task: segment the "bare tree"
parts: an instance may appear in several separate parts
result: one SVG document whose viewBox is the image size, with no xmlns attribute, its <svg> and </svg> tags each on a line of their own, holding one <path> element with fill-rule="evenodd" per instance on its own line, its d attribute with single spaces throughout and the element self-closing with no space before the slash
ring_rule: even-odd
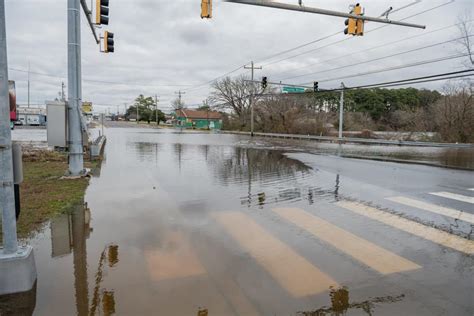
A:
<svg viewBox="0 0 474 316">
<path fill-rule="evenodd" d="M 472 95 L 474 86 L 472 81 L 459 81 L 448 83 L 444 89 L 444 97 L 434 105 L 434 116 L 437 127 L 443 140 L 450 142 L 460 142 L 464 143 L 469 142 L 474 142 L 474 100 Z"/>
<path fill-rule="evenodd" d="M 470 64 L 465 65 L 469 67 L 474 67 L 474 55 L 473 57 L 474 51 L 473 42 L 471 38 L 474 29 L 471 23 L 471 18 L 470 14 L 466 14 L 459 17 L 458 20 L 459 20 L 458 27 L 461 37 L 458 41 L 459 44 L 462 48 L 462 53 L 468 54 Z"/>
<path fill-rule="evenodd" d="M 245 76 L 241 76 L 234 79 L 227 77 L 212 84 L 212 90 L 209 99 L 215 109 L 216 108 L 222 110 L 230 110 L 239 118 L 241 129 L 248 125 L 250 114 L 250 109 L 252 100 L 251 96 L 256 94 L 257 89 L 257 85 L 251 82 L 249 82 Z"/>
</svg>

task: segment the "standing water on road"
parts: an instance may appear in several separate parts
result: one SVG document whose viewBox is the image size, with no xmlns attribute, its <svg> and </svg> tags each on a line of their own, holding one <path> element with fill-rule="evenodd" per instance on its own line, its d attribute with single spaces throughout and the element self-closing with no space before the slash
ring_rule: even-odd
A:
<svg viewBox="0 0 474 316">
<path fill-rule="evenodd" d="M 259 148 L 240 136 L 200 133 L 179 133 L 169 130 L 108 128 L 105 158 L 100 173 L 93 177 L 86 195 L 86 204 L 54 219 L 31 242 L 35 248 L 38 276 L 34 309 L 36 315 L 308 315 L 432 315 L 437 314 L 468 315 L 474 312 L 472 303 L 473 243 L 471 234 L 474 214 L 472 173 L 431 167 L 295 153 Z M 465 201 L 449 199 L 433 194 L 441 192 L 466 197 Z M 463 217 L 457 219 L 445 215 L 446 209 L 461 211 Z M 437 212 L 422 210 L 431 204 Z"/>
</svg>

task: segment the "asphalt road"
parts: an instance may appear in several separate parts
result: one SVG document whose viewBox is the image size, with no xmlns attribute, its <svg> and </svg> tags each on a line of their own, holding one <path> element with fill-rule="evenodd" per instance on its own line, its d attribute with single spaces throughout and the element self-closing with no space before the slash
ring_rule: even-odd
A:
<svg viewBox="0 0 474 316">
<path fill-rule="evenodd" d="M 433 167 L 344 158 L 334 156 L 284 152 L 260 148 L 246 138 L 233 135 L 176 133 L 172 130 L 107 128 L 106 156 L 101 172 L 92 179 L 86 196 L 87 208 L 56 219 L 31 241 L 35 247 L 38 270 L 35 315 L 105 314 L 136 315 L 221 315 L 428 315 L 474 315 L 474 270 L 472 228 L 474 224 L 474 172 Z"/>
</svg>

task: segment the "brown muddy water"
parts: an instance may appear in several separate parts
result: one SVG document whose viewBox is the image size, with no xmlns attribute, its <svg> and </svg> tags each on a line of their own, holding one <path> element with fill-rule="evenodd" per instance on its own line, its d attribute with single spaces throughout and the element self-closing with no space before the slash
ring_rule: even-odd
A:
<svg viewBox="0 0 474 316">
<path fill-rule="evenodd" d="M 34 290 L 21 296 L 0 298 L 0 314 L 69 315 L 418 315 L 470 315 L 474 310 L 472 303 L 473 247 L 469 235 L 472 225 L 412 209 L 404 209 L 410 216 L 378 220 L 374 209 L 370 220 L 365 213 L 346 210 L 355 202 L 398 211 L 394 205 L 385 201 L 384 196 L 409 195 L 434 203 L 440 202 L 427 195 L 439 185 L 458 190 L 471 187 L 472 173 L 422 166 L 408 166 L 381 162 L 350 160 L 339 157 L 292 154 L 288 155 L 266 143 L 232 135 L 185 133 L 163 130 L 108 128 L 106 133 L 108 140 L 102 169 L 92 178 L 84 204 L 48 222 L 39 234 L 27 242 L 34 246 L 39 279 Z M 424 226 L 425 221 L 435 228 L 419 238 L 397 226 L 400 219 Z M 470 213 L 472 205 L 458 201 L 444 205 Z M 447 232 L 459 229 L 458 236 Z M 443 232 L 445 240 L 435 239 Z"/>
</svg>

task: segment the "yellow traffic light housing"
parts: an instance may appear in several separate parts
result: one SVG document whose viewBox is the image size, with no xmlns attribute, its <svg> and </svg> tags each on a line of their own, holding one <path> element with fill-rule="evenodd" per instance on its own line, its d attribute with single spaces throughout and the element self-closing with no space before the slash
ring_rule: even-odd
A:
<svg viewBox="0 0 474 316">
<path fill-rule="evenodd" d="M 105 30 L 104 37 L 104 52 L 107 53 L 113 53 L 114 51 L 114 33 L 113 33 L 106 31 Z"/>
<path fill-rule="evenodd" d="M 208 18 L 208 19 L 212 18 L 212 0 L 201 0 L 201 18 Z"/>
<path fill-rule="evenodd" d="M 99 25 L 108 25 L 109 19 L 109 0 L 96 0 L 96 24 Z"/>
<path fill-rule="evenodd" d="M 352 18 L 350 18 L 345 21 L 345 23 L 347 27 L 344 31 L 345 35 L 363 36 L 364 32 L 364 20 Z M 354 8 L 351 12 L 351 14 L 362 16 L 363 15 L 362 8 L 358 2 L 354 7 Z"/>
</svg>

